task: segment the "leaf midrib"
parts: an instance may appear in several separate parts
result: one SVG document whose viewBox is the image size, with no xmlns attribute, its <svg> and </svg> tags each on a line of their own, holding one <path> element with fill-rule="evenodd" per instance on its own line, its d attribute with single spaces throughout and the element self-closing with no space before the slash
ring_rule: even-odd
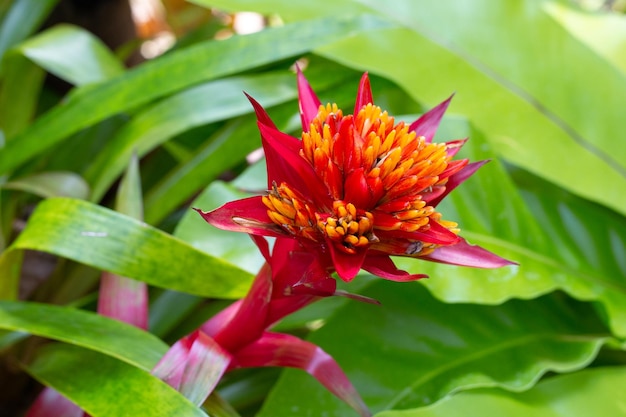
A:
<svg viewBox="0 0 626 417">
<path fill-rule="evenodd" d="M 537 333 L 539 334 L 526 335 L 516 338 L 507 340 L 507 341 L 472 353 L 446 363 L 438 368 L 426 373 L 404 389 L 386 405 L 384 409 L 390 410 L 399 402 L 420 386 L 452 369 L 487 357 L 494 353 L 522 346 L 545 339 L 549 339 L 553 341 L 572 342 L 582 342 L 595 343 L 593 354 L 582 363 L 578 363 L 571 368 L 561 366 L 554 364 L 545 367 L 530 381 L 525 385 L 531 385 L 546 372 L 550 370 L 576 369 L 585 365 L 596 356 L 599 349 L 609 337 L 609 335 L 595 335 L 591 334 L 584 336 L 580 335 L 564 334 L 556 336 L 550 333 Z M 508 384 L 494 380 L 492 384 L 484 383 L 478 383 L 472 386 L 474 388 L 489 386 L 496 386 L 509 387 Z"/>
</svg>

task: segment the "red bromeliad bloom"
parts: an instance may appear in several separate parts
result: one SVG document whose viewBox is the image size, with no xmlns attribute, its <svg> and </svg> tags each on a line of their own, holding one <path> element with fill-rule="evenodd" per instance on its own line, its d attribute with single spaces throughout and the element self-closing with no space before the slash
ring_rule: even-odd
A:
<svg viewBox="0 0 626 417">
<path fill-rule="evenodd" d="M 303 75 L 298 71 L 299 104 L 303 130 L 301 140 L 279 131 L 259 103 L 249 97 L 256 112 L 267 162 L 268 194 L 229 203 L 211 212 L 198 211 L 210 223 L 220 228 L 258 235 L 293 238 L 305 249 L 317 254 L 329 270 L 335 270 L 344 281 L 352 280 L 361 268 L 381 277 L 398 281 L 419 279 L 426 275 L 409 273 L 397 269 L 389 256 L 404 256 L 457 265 L 492 268 L 512 263 L 477 246 L 470 245 L 458 235 L 457 223 L 442 219 L 435 206 L 451 191 L 475 172 L 485 161 L 469 163 L 467 159 L 452 160 L 466 140 L 457 140 L 445 143 L 433 143 L 432 139 L 451 98 L 443 102 L 412 123 L 397 122 L 385 111 L 374 105 L 368 75 L 364 74 L 359 85 L 353 114 L 346 114 L 334 104 L 322 105 Z"/>
</svg>

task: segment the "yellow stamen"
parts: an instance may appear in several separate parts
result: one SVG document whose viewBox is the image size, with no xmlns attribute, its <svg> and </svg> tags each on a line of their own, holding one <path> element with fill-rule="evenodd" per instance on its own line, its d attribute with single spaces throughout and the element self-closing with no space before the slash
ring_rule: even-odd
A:
<svg viewBox="0 0 626 417">
<path fill-rule="evenodd" d="M 373 233 L 374 218 L 372 214 L 368 212 L 359 212 L 353 204 L 340 201 L 335 201 L 333 205 L 334 215 L 326 218 L 318 214 L 318 227 L 328 238 L 335 242 L 337 247 L 341 250 L 347 253 L 355 253 L 358 248 L 367 248 L 370 244 L 378 240 Z"/>
<path fill-rule="evenodd" d="M 268 217 L 276 224 L 280 226 L 286 231 L 296 236 L 302 236 L 312 240 L 318 241 L 320 237 L 319 232 L 316 226 L 315 213 L 305 199 L 293 190 L 283 183 L 279 186 L 274 182 L 273 188 L 267 195 L 262 197 L 262 201 L 267 208 Z"/>
</svg>

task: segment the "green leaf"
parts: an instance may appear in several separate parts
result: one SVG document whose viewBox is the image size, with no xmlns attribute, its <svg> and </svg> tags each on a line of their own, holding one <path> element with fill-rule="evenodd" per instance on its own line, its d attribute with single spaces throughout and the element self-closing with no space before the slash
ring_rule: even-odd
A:
<svg viewBox="0 0 626 417">
<path fill-rule="evenodd" d="M 28 126 L 36 113 L 40 90 L 44 80 L 45 72 L 23 56 L 14 52 L 3 60 L 3 80 L 0 91 L 0 127 L 4 132 L 8 141 L 18 132 Z"/>
<path fill-rule="evenodd" d="M 500 415 L 510 417 L 554 417 L 559 416 L 576 417 L 599 416 L 624 416 L 623 387 L 626 383 L 626 368 L 621 367 L 586 370 L 569 375 L 558 376 L 542 382 L 527 392 L 521 393 L 511 393 L 494 389 L 485 389 L 469 392 L 460 393 L 437 404 L 426 408 L 400 411 L 391 411 L 379 413 L 375 417 L 445 417 L 459 415 L 466 417 L 481 417 L 489 415 Z"/>
<path fill-rule="evenodd" d="M 59 0 L 22 0 L 13 2 L 11 6 L 0 25 L 0 65 L 4 55 L 7 50 L 24 39 L 36 30 Z M 0 66 L 0 73 L 2 71 Z"/>
<path fill-rule="evenodd" d="M 520 179 L 522 187 L 528 191 L 521 195 L 506 171 L 497 160 L 493 160 L 446 198 L 438 207 L 444 218 L 458 222 L 462 235 L 472 243 L 481 245 L 508 259 L 519 262 L 519 266 L 491 270 L 457 267 L 405 258 L 395 260 L 399 266 L 414 273 L 427 273 L 432 278 L 423 282 L 438 298 L 451 302 L 464 302 L 497 304 L 513 297 L 528 299 L 560 288 L 579 300 L 598 300 L 608 313 L 607 321 L 615 334 L 623 337 L 626 333 L 626 287 L 623 278 L 626 274 L 626 265 L 621 254 L 626 246 L 626 219 L 603 207 L 585 201 L 546 183 Z M 480 133 L 461 119 L 446 118 L 436 139 L 470 136 L 460 156 L 474 160 L 489 159 L 494 156 Z"/>
<path fill-rule="evenodd" d="M 160 417 L 178 416 L 183 417 L 207 417 L 205 414 L 168 385 L 147 372 L 105 355 L 70 345 L 56 344 L 46 346 L 40 350 L 36 360 L 31 365 L 25 365 L 26 370 L 34 377 L 45 385 L 51 386 L 94 417 L 127 416 L 125 415 Z"/>
<path fill-rule="evenodd" d="M 86 199 L 89 195 L 89 187 L 82 177 L 77 174 L 70 172 L 43 172 L 23 177 L 4 183 L 1 187 L 7 189 L 13 189 L 28 192 L 44 198 L 55 197 L 70 197 L 80 199 Z"/>
<path fill-rule="evenodd" d="M 542 6 L 546 12 L 557 21 L 575 38 L 581 41 L 619 69 L 622 73 L 626 75 L 626 18 L 623 14 L 607 12 L 590 14 L 575 10 L 557 2 L 547 2 Z"/>
<path fill-rule="evenodd" d="M 18 290 L 21 273 L 21 267 L 23 260 L 23 251 L 5 251 L 0 257 L 0 275 L 3 279 L 0 279 L 0 300 L 15 300 L 18 296 Z"/>
<path fill-rule="evenodd" d="M 186 90 L 165 99 L 137 114 L 115 135 L 86 171 L 86 179 L 94 186 L 92 201 L 98 201 L 123 170 L 130 155 L 135 151 L 141 156 L 178 134 L 192 128 L 252 112 L 252 107 L 243 92 L 259 97 L 270 105 L 277 104 L 296 97 L 295 78 L 292 73 L 272 73 L 268 74 L 243 77 L 235 77 L 206 83 Z M 228 141 L 228 135 L 222 135 L 207 145 L 209 150 L 200 151 L 192 160 L 182 164 L 182 169 L 187 170 L 192 166 L 197 164 L 196 159 L 200 158 L 204 159 L 225 145 L 228 151 L 216 161 L 211 161 L 216 173 L 220 173 L 230 166 L 228 161 L 233 159 L 231 147 L 239 145 Z M 248 119 L 250 133 L 235 155 L 238 162 L 244 157 L 247 149 L 252 150 L 261 140 L 254 134 L 255 122 Z M 147 202 L 148 211 L 156 209 L 151 207 L 166 203 L 165 213 L 172 208 L 168 195 L 160 201 Z M 180 179 L 175 177 L 167 180 L 178 183 Z M 148 223 L 154 223 L 149 218 Z M 187 186 L 182 182 L 181 187 Z M 152 195 L 153 200 L 158 196 Z"/>
<path fill-rule="evenodd" d="M 221 230 L 209 224 L 195 211 L 190 210 L 185 213 L 174 232 L 176 236 L 202 251 L 236 265 L 252 274 L 256 274 L 264 262 L 264 259 L 253 242 L 247 234 Z M 208 187 L 193 201 L 192 206 L 207 211 L 218 207 L 225 203 L 250 196 L 251 194 L 236 190 L 232 187 L 217 180 Z"/>
<path fill-rule="evenodd" d="M 7 330 L 19 331 L 68 343 L 90 349 L 118 359 L 145 370 L 152 369 L 168 349 L 168 346 L 155 336 L 130 325 L 93 313 L 72 308 L 28 302 L 22 302 L 0 301 L 0 328 Z"/>
<path fill-rule="evenodd" d="M 250 274 L 232 265 L 203 253 L 170 235 L 131 218 L 99 206 L 78 200 L 55 198 L 40 203 L 28 222 L 26 227 L 13 244 L 8 252 L 20 249 L 32 249 L 47 252 L 64 257 L 104 270 L 145 282 L 157 286 L 209 297 L 226 298 L 238 298 L 245 294 L 252 278 Z"/>
<path fill-rule="evenodd" d="M 178 52 L 166 55 L 142 65 L 119 76 L 95 86 L 86 86 L 76 91 L 61 105 L 54 108 L 38 119 L 30 128 L 16 136 L 0 155 L 0 173 L 11 171 L 79 130 L 119 113 L 135 108 L 158 98 L 201 82 L 242 71 L 306 52 L 338 36 L 343 36 L 385 25 L 382 21 L 369 17 L 354 19 L 339 17 L 306 22 L 263 31 L 249 36 L 236 36 L 225 40 L 202 43 Z"/>
<path fill-rule="evenodd" d="M 138 220 L 143 220 L 144 213 L 140 171 L 138 158 L 136 154 L 132 154 L 129 161 L 125 174 L 120 183 L 116 199 L 116 211 Z"/>
<path fill-rule="evenodd" d="M 512 300 L 498 306 L 486 306 L 466 304 L 446 304 L 436 300 L 418 283 L 398 283 L 376 280 L 365 293 L 380 300 L 380 306 L 354 302 L 346 303 L 326 324 L 309 338 L 334 357 L 346 372 L 372 411 L 417 407 L 434 403 L 451 392 L 472 388 L 497 386 L 519 391 L 529 388 L 547 371 L 565 372 L 581 368 L 594 358 L 608 335 L 589 306 L 556 294 L 530 301 Z M 270 395 L 259 416 L 291 415 L 314 416 L 324 413 L 329 416 L 349 416 L 349 409 L 304 374 L 288 370 L 283 375 Z"/>
<path fill-rule="evenodd" d="M 63 24 L 55 26 L 25 41 L 19 45 L 19 51 L 25 56 L 49 72 L 74 85 L 82 85 L 102 81 L 113 77 L 122 74 L 124 70 L 124 66 L 106 46 L 96 37 L 84 29 L 75 26 Z"/>
<path fill-rule="evenodd" d="M 186 201 L 218 176 L 237 165 L 245 163 L 246 155 L 259 147 L 260 141 L 256 124 L 256 119 L 252 116 L 232 120 L 214 134 L 200 147 L 196 151 L 193 156 L 180 164 L 164 176 L 146 195 L 146 205 L 148 209 L 146 215 L 147 223 L 158 224 L 165 216 L 182 203 Z"/>
</svg>

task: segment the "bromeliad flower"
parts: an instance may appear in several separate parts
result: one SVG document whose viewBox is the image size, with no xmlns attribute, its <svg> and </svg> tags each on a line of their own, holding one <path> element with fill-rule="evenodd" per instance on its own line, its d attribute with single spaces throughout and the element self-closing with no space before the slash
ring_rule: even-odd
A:
<svg viewBox="0 0 626 417">
<path fill-rule="evenodd" d="M 436 208 L 438 203 L 456 187 L 472 175 L 485 161 L 469 163 L 467 159 L 452 160 L 466 140 L 457 140 L 445 143 L 433 143 L 432 139 L 452 97 L 447 99 L 411 124 L 398 122 L 374 103 L 367 73 L 361 78 L 353 114 L 346 114 L 334 104 L 322 105 L 302 73 L 298 71 L 299 104 L 303 130 L 301 140 L 279 131 L 261 105 L 249 96 L 256 113 L 267 162 L 268 194 L 229 203 L 211 212 L 199 211 L 206 221 L 220 228 L 258 235 L 294 238 L 305 249 L 317 254 L 329 270 L 335 270 L 344 281 L 352 280 L 361 268 L 381 277 L 398 281 L 419 279 L 426 275 L 409 273 L 397 269 L 389 256 L 403 256 L 451 264 L 488 268 L 504 266 L 512 263 L 477 246 L 469 245 L 459 234 L 456 222 L 444 220 Z"/>
</svg>

